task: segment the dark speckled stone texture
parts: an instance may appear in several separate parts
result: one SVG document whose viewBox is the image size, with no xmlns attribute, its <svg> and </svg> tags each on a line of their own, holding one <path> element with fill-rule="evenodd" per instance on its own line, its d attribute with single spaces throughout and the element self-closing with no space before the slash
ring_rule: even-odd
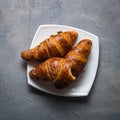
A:
<svg viewBox="0 0 120 120">
<path fill-rule="evenodd" d="M 120 120 L 120 0 L 48 0 L 0 0 L 0 120 L 89 120 Z M 85 98 L 68 98 L 58 97 L 46 94 L 35 89 L 27 85 L 26 70 L 26 63 L 21 59 L 20 54 L 21 50 L 28 49 L 30 45 L 36 30 L 40 24 L 52 24 L 61 24 L 68 25 L 80 28 L 88 31 L 99 36 L 100 42 L 100 59 L 98 72 L 95 81 L 94 85 L 91 91 L 89 96 Z"/>
</svg>

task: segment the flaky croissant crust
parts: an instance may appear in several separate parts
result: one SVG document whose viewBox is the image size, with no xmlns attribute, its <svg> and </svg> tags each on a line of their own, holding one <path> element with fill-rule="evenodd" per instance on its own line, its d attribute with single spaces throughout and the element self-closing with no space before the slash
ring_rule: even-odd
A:
<svg viewBox="0 0 120 120">
<path fill-rule="evenodd" d="M 57 88 L 63 88 L 67 87 L 70 83 L 76 80 L 78 76 L 82 71 L 88 60 L 88 56 L 89 56 L 91 49 L 92 43 L 89 39 L 85 39 L 81 41 L 77 45 L 70 50 L 65 57 L 65 58 L 54 57 L 47 60 L 43 63 L 38 66 L 32 70 L 31 70 L 29 74 L 31 78 L 41 78 L 45 80 L 49 80 L 54 83 Z"/>
</svg>

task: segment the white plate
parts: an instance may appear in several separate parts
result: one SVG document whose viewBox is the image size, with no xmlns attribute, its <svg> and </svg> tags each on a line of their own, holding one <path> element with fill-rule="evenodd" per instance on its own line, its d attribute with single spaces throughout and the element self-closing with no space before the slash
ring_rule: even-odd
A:
<svg viewBox="0 0 120 120">
<path fill-rule="evenodd" d="M 78 32 L 78 38 L 75 43 L 75 45 L 81 40 L 85 38 L 88 38 L 92 40 L 92 49 L 89 58 L 88 62 L 85 68 L 85 72 L 81 75 L 80 76 L 75 82 L 65 89 L 61 90 L 55 88 L 53 84 L 49 82 L 43 81 L 40 80 L 36 82 L 37 81 L 32 80 L 29 76 L 29 72 L 33 67 L 28 64 L 27 67 L 27 74 L 28 84 L 42 91 L 52 94 L 60 96 L 77 97 L 83 96 L 87 96 L 88 95 L 91 88 L 93 84 L 97 70 L 99 58 L 99 43 L 98 38 L 97 36 L 83 30 L 73 27 L 61 25 L 40 25 L 34 37 L 30 48 L 32 48 L 34 47 L 44 40 L 50 36 L 50 35 L 55 34 L 59 31 L 63 31 L 74 30 L 77 32 Z"/>
</svg>

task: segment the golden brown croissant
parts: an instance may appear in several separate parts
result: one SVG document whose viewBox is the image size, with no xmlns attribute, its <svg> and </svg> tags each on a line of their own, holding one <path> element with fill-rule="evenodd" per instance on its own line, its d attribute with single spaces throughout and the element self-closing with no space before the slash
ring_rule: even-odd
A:
<svg viewBox="0 0 120 120">
<path fill-rule="evenodd" d="M 35 48 L 24 51 L 22 51 L 21 56 L 24 59 L 28 61 L 43 61 L 49 58 L 54 57 L 63 57 L 72 47 L 72 46 L 77 38 L 78 34 L 77 32 L 73 31 L 68 31 L 64 32 L 59 32 L 55 35 L 51 35 L 50 38 L 47 39 L 42 42 L 37 46 Z"/>
<path fill-rule="evenodd" d="M 65 57 L 66 58 L 54 57 L 47 60 L 43 63 L 39 65 L 32 70 L 31 70 L 29 74 L 31 78 L 41 78 L 45 80 L 49 80 L 53 82 L 55 84 L 56 88 L 63 88 L 67 87 L 70 83 L 76 80 L 78 76 L 82 71 L 88 60 L 88 56 L 89 56 L 91 50 L 92 42 L 90 40 L 86 39 L 85 39 L 81 41 L 77 45 L 70 50 Z"/>
</svg>

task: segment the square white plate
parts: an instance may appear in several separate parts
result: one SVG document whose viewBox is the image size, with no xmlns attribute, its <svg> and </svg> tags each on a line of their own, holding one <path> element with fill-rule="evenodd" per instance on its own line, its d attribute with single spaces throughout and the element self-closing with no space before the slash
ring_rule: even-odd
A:
<svg viewBox="0 0 120 120">
<path fill-rule="evenodd" d="M 68 87 L 62 90 L 56 89 L 52 83 L 40 80 L 36 81 L 32 80 L 29 76 L 29 72 L 33 67 L 28 64 L 27 65 L 27 76 L 28 84 L 42 91 L 52 94 L 60 96 L 77 97 L 83 96 L 87 96 L 88 95 L 91 88 L 95 79 L 96 74 L 98 65 L 99 57 L 99 41 L 97 36 L 90 33 L 81 29 L 79 29 L 74 27 L 62 25 L 40 25 L 37 31 L 36 32 L 32 42 L 30 48 L 33 48 L 34 47 L 47 38 L 51 36 L 49 35 L 55 34 L 59 31 L 65 31 L 76 30 L 74 31 L 78 32 L 78 37 L 74 45 L 75 45 L 81 40 L 85 38 L 92 40 L 92 49 L 90 54 L 89 59 L 84 71 L 86 71 L 80 75 L 77 80 Z"/>
</svg>

